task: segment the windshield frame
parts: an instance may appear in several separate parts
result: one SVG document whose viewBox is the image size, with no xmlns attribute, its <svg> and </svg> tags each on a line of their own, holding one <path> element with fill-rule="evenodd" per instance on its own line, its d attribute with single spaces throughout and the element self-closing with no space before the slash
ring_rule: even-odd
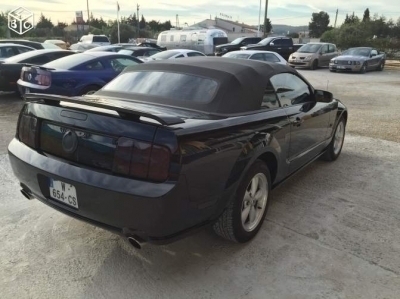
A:
<svg viewBox="0 0 400 299">
<path fill-rule="evenodd" d="M 240 38 L 237 38 L 230 43 L 230 44 L 235 45 L 237 45 L 241 43 L 244 39 L 243 37 L 238 37 Z M 239 42 L 236 42 L 237 41 Z"/>
<path fill-rule="evenodd" d="M 259 42 L 256 44 L 262 45 L 266 45 L 271 42 L 276 38 L 274 37 L 267 37 L 263 39 Z"/>
</svg>

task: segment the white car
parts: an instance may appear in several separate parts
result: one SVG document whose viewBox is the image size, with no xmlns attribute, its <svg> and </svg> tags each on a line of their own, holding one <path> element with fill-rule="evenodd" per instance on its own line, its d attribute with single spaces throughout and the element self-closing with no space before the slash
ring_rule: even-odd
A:
<svg viewBox="0 0 400 299">
<path fill-rule="evenodd" d="M 149 57 L 137 57 L 140 59 L 146 62 L 146 61 L 157 60 L 172 59 L 190 57 L 207 56 L 203 53 L 198 51 L 185 49 L 174 49 L 172 50 L 168 50 L 160 52 Z"/>
<path fill-rule="evenodd" d="M 226 53 L 222 57 L 232 58 L 243 59 L 247 59 L 263 61 L 268 62 L 273 62 L 284 65 L 288 65 L 287 61 L 279 54 L 275 52 L 268 51 L 252 50 L 237 50 L 239 51 L 234 51 Z"/>
<path fill-rule="evenodd" d="M 103 35 L 97 35 L 89 34 L 87 35 L 83 35 L 79 41 L 78 43 L 89 44 L 95 44 L 99 46 L 111 45 L 110 41 L 107 36 Z"/>
</svg>

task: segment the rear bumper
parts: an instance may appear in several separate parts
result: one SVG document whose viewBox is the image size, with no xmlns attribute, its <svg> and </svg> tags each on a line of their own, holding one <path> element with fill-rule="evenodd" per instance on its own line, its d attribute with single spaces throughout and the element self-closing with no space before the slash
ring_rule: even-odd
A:
<svg viewBox="0 0 400 299">
<path fill-rule="evenodd" d="M 110 175 L 93 170 L 75 166 L 60 160 L 42 155 L 23 144 L 18 139 L 13 139 L 8 148 L 10 162 L 15 175 L 25 189 L 42 202 L 51 207 L 68 215 L 125 236 L 134 235 L 148 242 L 162 244 L 169 243 L 186 235 L 210 223 L 209 219 L 214 209 L 210 207 L 206 209 L 200 209 L 190 201 L 185 177 L 181 175 L 177 182 L 169 182 L 158 184 Z M 75 186 L 76 190 L 79 209 L 73 208 L 50 198 L 48 178 L 56 179 Z"/>
<path fill-rule="evenodd" d="M 74 96 L 75 94 L 75 89 L 55 88 L 51 86 L 50 87 L 46 87 L 34 84 L 20 80 L 19 79 L 17 83 L 19 92 L 22 96 L 28 93 L 37 93 L 50 94 L 54 94 L 66 96 Z"/>
</svg>

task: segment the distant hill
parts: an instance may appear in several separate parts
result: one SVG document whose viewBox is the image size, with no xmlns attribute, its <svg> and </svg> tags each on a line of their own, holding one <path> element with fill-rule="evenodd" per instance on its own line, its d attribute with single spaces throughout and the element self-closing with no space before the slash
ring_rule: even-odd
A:
<svg viewBox="0 0 400 299">
<path fill-rule="evenodd" d="M 272 30 L 274 34 L 279 35 L 285 35 L 289 33 L 296 33 L 308 31 L 308 25 L 302 26 L 295 26 L 276 24 L 272 24 Z"/>
<path fill-rule="evenodd" d="M 291 33 L 308 32 L 308 25 L 300 26 L 294 26 L 278 24 L 272 24 L 272 30 L 274 35 L 287 35 L 289 31 L 289 33 Z M 257 29 L 257 26 L 254 26 L 255 29 Z"/>
</svg>

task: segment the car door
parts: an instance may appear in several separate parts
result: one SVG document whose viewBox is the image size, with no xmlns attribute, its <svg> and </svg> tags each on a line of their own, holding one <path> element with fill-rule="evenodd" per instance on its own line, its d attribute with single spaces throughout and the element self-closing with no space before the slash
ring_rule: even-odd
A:
<svg viewBox="0 0 400 299">
<path fill-rule="evenodd" d="M 290 144 L 287 159 L 290 172 L 294 172 L 309 162 L 321 152 L 326 146 L 326 141 L 329 137 L 330 119 L 330 110 L 326 108 L 329 104 L 326 103 L 316 102 L 312 88 L 300 77 L 292 73 L 282 73 L 271 77 L 271 82 L 277 94 L 280 105 L 284 108 L 291 123 L 290 132 Z"/>
<path fill-rule="evenodd" d="M 114 71 L 118 74 L 122 72 L 126 67 L 139 64 L 138 63 L 132 59 L 120 57 L 121 58 L 114 58 L 108 59 L 107 63 L 109 64 Z"/>
<path fill-rule="evenodd" d="M 378 66 L 380 62 L 380 58 L 378 56 L 378 51 L 376 49 L 372 49 L 370 55 L 370 60 L 368 66 L 369 69 L 374 69 Z"/>
<path fill-rule="evenodd" d="M 85 64 L 82 68 L 82 70 L 84 70 L 83 74 L 85 77 L 90 79 L 90 77 L 97 78 L 107 83 L 108 82 L 115 78 L 117 74 L 111 66 L 103 62 L 98 59 L 95 60 Z"/>
<path fill-rule="evenodd" d="M 336 46 L 333 44 L 329 44 L 329 61 L 332 59 L 338 56 L 338 52 Z M 328 66 L 329 64 L 329 63 L 328 61 Z"/>
<path fill-rule="evenodd" d="M 323 44 L 320 50 L 319 59 L 319 66 L 328 66 L 329 64 L 330 59 L 329 48 L 327 44 Z"/>
</svg>

